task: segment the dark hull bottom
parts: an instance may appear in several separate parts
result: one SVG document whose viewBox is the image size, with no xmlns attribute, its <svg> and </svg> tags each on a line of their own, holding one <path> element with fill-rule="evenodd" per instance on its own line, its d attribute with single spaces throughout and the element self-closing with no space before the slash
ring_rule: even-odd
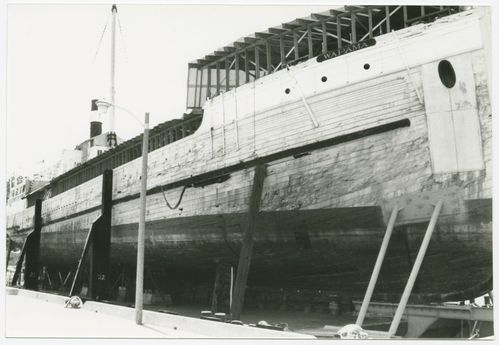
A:
<svg viewBox="0 0 499 345">
<path fill-rule="evenodd" d="M 361 298 L 365 292 L 385 230 L 380 209 L 374 207 L 320 210 L 304 210 L 260 213 L 249 277 L 248 285 L 261 287 L 326 290 Z M 146 269 L 154 275 L 158 285 L 169 287 L 181 284 L 189 286 L 214 283 L 216 264 L 221 260 L 236 266 L 246 220 L 246 214 L 220 214 L 155 221 L 147 223 L 146 244 Z M 412 302 L 434 302 L 469 299 L 485 293 L 492 289 L 492 226 L 490 215 L 471 220 L 465 224 L 446 223 L 437 225 L 412 294 Z M 426 229 L 427 223 L 400 226 L 395 228 L 374 294 L 374 300 L 397 302 L 403 290 Z M 65 273 L 75 270 L 86 236 L 86 230 L 60 233 L 45 233 L 42 228 L 41 247 L 41 263 L 51 271 Z M 116 279 L 122 269 L 132 273 L 135 268 L 137 223 L 112 227 L 112 278 Z"/>
</svg>

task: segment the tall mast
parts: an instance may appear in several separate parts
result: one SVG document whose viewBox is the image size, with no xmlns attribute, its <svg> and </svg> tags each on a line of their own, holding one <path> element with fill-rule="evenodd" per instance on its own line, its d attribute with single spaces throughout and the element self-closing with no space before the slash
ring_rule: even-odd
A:
<svg viewBox="0 0 499 345">
<path fill-rule="evenodd" d="M 114 105 L 115 103 L 115 46 L 116 20 L 117 8 L 114 3 L 112 6 L 112 16 L 111 39 L 111 52 L 110 57 L 111 55 L 110 82 L 110 103 Z M 114 133 L 115 129 L 115 107 L 111 105 L 110 109 L 109 118 L 109 131 Z"/>
</svg>

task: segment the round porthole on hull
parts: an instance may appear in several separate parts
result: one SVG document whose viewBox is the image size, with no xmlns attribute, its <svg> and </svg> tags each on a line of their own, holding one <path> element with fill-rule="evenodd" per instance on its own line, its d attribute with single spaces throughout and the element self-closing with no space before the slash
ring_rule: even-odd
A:
<svg viewBox="0 0 499 345">
<path fill-rule="evenodd" d="M 451 63 L 447 60 L 441 60 L 438 66 L 438 71 L 440 79 L 443 85 L 448 88 L 452 88 L 455 85 L 456 81 L 456 75 L 453 67 Z"/>
</svg>

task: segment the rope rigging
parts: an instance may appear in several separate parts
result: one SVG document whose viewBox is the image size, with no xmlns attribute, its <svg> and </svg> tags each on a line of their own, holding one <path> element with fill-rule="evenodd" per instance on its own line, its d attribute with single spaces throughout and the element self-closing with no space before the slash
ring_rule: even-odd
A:
<svg viewBox="0 0 499 345">
<path fill-rule="evenodd" d="M 111 13 L 108 17 L 100 38 L 99 40 L 95 54 L 92 60 L 92 64 L 94 63 L 99 51 L 101 44 L 103 38 L 109 22 L 109 18 L 111 17 Z"/>
<path fill-rule="evenodd" d="M 183 198 L 184 193 L 188 186 L 186 185 L 184 185 L 178 201 L 177 202 L 174 206 L 171 206 L 166 197 L 165 192 L 163 189 L 163 186 L 161 186 L 161 188 L 162 194 L 166 204 L 169 209 L 174 210 L 178 208 Z"/>
</svg>

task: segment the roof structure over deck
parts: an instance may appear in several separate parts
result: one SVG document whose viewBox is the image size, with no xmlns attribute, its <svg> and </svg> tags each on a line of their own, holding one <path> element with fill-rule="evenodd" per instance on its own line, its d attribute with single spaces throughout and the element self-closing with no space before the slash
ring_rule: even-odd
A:
<svg viewBox="0 0 499 345">
<path fill-rule="evenodd" d="M 279 70 L 290 64 L 295 64 L 331 51 L 340 50 L 349 45 L 418 23 L 431 21 L 460 11 L 460 6 L 390 6 L 375 5 L 371 6 L 345 6 L 318 13 L 313 13 L 309 15 L 244 37 L 201 58 L 189 63 L 187 109 L 201 108 L 206 99 Z"/>
</svg>

